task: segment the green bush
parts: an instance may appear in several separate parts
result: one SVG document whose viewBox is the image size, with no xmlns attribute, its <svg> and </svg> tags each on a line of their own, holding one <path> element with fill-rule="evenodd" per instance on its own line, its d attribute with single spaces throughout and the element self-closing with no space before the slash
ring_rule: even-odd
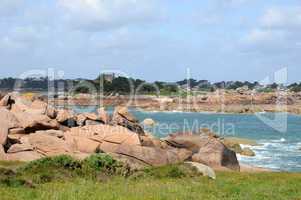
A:
<svg viewBox="0 0 301 200">
<path fill-rule="evenodd" d="M 20 168 L 19 172 L 20 171 L 32 171 L 37 169 L 38 170 L 48 168 L 46 169 L 53 168 L 59 169 L 57 168 L 68 169 L 73 170 L 81 168 L 81 163 L 70 156 L 64 155 L 60 156 L 52 157 L 48 157 L 33 161 Z"/>
<path fill-rule="evenodd" d="M 115 160 L 110 156 L 106 154 L 94 154 L 96 155 L 92 155 L 81 162 L 82 166 L 84 172 L 87 173 L 91 172 L 92 173 L 96 173 L 100 172 L 104 173 L 108 175 L 112 175 L 117 173 L 119 168 L 123 167 L 122 166 L 121 163 L 120 163 Z"/>
</svg>

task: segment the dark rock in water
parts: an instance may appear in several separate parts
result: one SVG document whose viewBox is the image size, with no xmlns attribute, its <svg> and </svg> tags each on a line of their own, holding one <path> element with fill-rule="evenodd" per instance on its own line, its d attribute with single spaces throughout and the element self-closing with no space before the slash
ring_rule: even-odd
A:
<svg viewBox="0 0 301 200">
<path fill-rule="evenodd" d="M 245 156 L 254 157 L 255 156 L 255 152 L 254 152 L 249 148 L 245 148 L 241 150 L 243 151 L 240 152 L 240 154 Z"/>
</svg>

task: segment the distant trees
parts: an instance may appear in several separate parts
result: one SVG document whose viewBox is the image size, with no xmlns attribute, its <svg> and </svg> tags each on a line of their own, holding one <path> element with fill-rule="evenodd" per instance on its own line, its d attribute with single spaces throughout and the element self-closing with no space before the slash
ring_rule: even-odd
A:
<svg viewBox="0 0 301 200">
<path fill-rule="evenodd" d="M 118 76 L 116 78 L 114 74 L 112 75 L 101 75 L 93 80 L 78 79 L 72 80 L 64 79 L 49 81 L 47 77 L 21 79 L 9 78 L 0 79 L 0 89 L 13 90 L 16 83 L 18 83 L 18 89 L 43 91 L 47 91 L 49 84 L 57 91 L 70 91 L 78 93 L 88 93 L 95 92 L 95 90 L 109 94 L 129 94 L 132 92 L 142 94 L 156 94 L 159 92 L 162 94 L 170 95 L 187 89 L 197 91 L 208 91 L 212 92 L 217 89 L 236 90 L 239 88 L 246 87 L 251 90 L 255 89 L 260 92 L 271 92 L 277 89 L 285 89 L 287 88 L 294 92 L 301 92 L 301 83 L 294 83 L 288 86 L 281 85 L 274 83 L 264 86 L 259 84 L 259 82 L 239 81 L 224 81 L 213 83 L 211 83 L 207 80 L 186 79 L 173 83 L 158 81 L 151 83 L 144 80 Z"/>
</svg>

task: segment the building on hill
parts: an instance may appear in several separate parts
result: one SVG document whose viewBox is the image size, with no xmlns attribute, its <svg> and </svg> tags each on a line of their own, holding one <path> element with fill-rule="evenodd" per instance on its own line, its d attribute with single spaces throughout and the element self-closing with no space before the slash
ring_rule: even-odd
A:
<svg viewBox="0 0 301 200">
<path fill-rule="evenodd" d="M 112 74 L 102 74 L 102 75 L 104 79 L 105 80 L 109 82 L 112 82 L 115 78 L 115 73 L 110 73 Z"/>
</svg>

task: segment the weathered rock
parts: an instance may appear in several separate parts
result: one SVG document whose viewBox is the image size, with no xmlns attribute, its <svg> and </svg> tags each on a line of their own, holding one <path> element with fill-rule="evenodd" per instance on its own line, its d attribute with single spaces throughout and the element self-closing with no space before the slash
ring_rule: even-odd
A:
<svg viewBox="0 0 301 200">
<path fill-rule="evenodd" d="M 109 123 L 109 116 L 104 107 L 102 107 L 97 110 L 99 120 L 106 124 Z"/>
<path fill-rule="evenodd" d="M 209 129 L 207 128 L 201 128 L 200 130 L 200 134 L 204 134 L 209 136 L 210 137 L 218 138 L 220 137 Z"/>
<path fill-rule="evenodd" d="M 143 146 L 154 147 L 161 147 L 161 141 L 159 139 L 151 138 L 153 137 L 144 136 L 140 136 L 141 145 Z"/>
<path fill-rule="evenodd" d="M 18 128 L 21 127 L 21 126 L 18 119 L 14 116 L 11 112 L 4 108 L 0 108 L 0 145 L 5 145 L 7 141 L 8 134 L 10 129 L 14 128 Z"/>
<path fill-rule="evenodd" d="M 56 120 L 63 125 L 70 127 L 72 127 L 76 126 L 76 117 L 70 110 L 62 109 L 63 110 L 59 110 L 57 114 Z"/>
<path fill-rule="evenodd" d="M 22 152 L 14 153 L 10 153 L 6 154 L 6 156 L 7 160 L 12 161 L 22 161 L 27 162 L 39 159 L 43 157 L 44 156 L 38 153 L 39 152 L 31 151 L 24 151 Z"/>
<path fill-rule="evenodd" d="M 202 146 L 206 141 L 199 135 L 195 135 L 189 132 L 187 133 L 181 133 L 173 134 L 164 139 L 169 145 L 178 148 L 182 148 L 187 149 L 193 152 L 193 153 L 197 153 Z"/>
<path fill-rule="evenodd" d="M 143 125 L 148 126 L 153 126 L 157 123 L 152 119 L 149 118 L 145 119 L 142 123 Z"/>
<path fill-rule="evenodd" d="M 77 136 L 65 135 L 65 139 L 66 141 L 73 151 L 76 151 L 84 153 L 95 153 L 99 151 L 99 149 L 100 143 L 86 138 Z"/>
<path fill-rule="evenodd" d="M 68 147 L 67 143 L 63 140 L 53 136 L 47 135 L 49 134 L 36 133 L 34 134 L 30 134 L 28 137 L 29 142 L 34 148 L 36 150 L 40 153 L 46 156 L 54 156 L 58 155 L 67 154 L 71 151 L 70 150 Z"/>
<path fill-rule="evenodd" d="M 116 153 L 133 158 L 134 158 L 147 164 L 153 166 L 161 166 L 165 165 L 172 164 L 180 163 L 189 158 L 191 154 L 187 151 L 186 156 L 187 157 L 183 156 L 185 150 L 181 150 L 181 156 L 179 156 L 179 153 L 175 151 L 165 150 L 159 148 L 145 147 L 139 146 L 119 145 L 119 146 L 114 153 Z"/>
<path fill-rule="evenodd" d="M 79 126 L 84 126 L 87 119 L 87 118 L 84 114 L 80 114 L 76 116 L 77 124 Z"/>
<path fill-rule="evenodd" d="M 26 151 L 33 151 L 33 147 L 31 145 L 27 144 L 16 144 L 12 145 L 8 150 L 7 153 L 16 153 Z"/>
<path fill-rule="evenodd" d="M 119 154 L 113 153 L 108 153 L 111 157 L 120 162 L 123 163 L 124 166 L 127 166 L 131 169 L 130 170 L 136 171 L 134 170 L 141 170 L 147 167 L 149 167 L 149 165 L 145 163 L 134 158 L 133 158 Z"/>
<path fill-rule="evenodd" d="M 33 114 L 38 114 L 43 115 L 47 114 L 47 107 L 48 107 L 47 103 L 37 99 L 38 100 L 35 100 L 31 103 L 30 108 L 27 109 L 26 112 L 29 112 Z"/>
<path fill-rule="evenodd" d="M 225 146 L 219 139 L 212 136 L 206 134 L 196 135 L 189 133 L 180 133 L 176 134 L 172 134 L 164 140 L 170 145 L 177 148 L 182 148 L 187 149 L 193 152 L 192 161 L 202 163 L 211 167 L 216 168 L 226 167 L 235 170 L 239 170 L 239 164 L 237 160 L 236 154 Z"/>
<path fill-rule="evenodd" d="M 235 153 L 229 149 L 221 142 L 218 139 L 207 136 L 201 136 L 200 139 L 200 146 L 201 146 L 198 153 L 194 154 L 192 157 L 192 161 L 194 162 L 198 162 L 209 166 L 216 169 L 225 167 L 229 169 L 239 171 L 240 167 Z"/>
<path fill-rule="evenodd" d="M 113 116 L 112 121 L 113 124 L 122 126 L 128 128 L 128 129 L 141 135 L 143 135 L 145 134 L 143 129 L 135 118 L 128 110 L 126 107 L 121 107 L 117 106 L 115 109 Z"/>
<path fill-rule="evenodd" d="M 242 151 L 242 149 L 240 145 L 241 144 L 233 143 L 224 142 L 224 143 L 227 147 L 228 148 L 236 153 L 241 153 Z"/>
<path fill-rule="evenodd" d="M 38 130 L 58 129 L 59 129 L 59 125 L 56 120 L 53 120 L 48 117 L 49 116 L 44 115 L 34 114 L 26 112 L 16 112 L 18 113 L 14 113 L 14 114 L 18 120 L 21 124 L 21 125 L 25 130 L 25 132 L 29 133 L 34 132 Z"/>
<path fill-rule="evenodd" d="M 11 96 L 10 95 L 6 95 L 1 99 L 0 103 L 0 107 L 1 106 L 5 107 L 9 105 L 11 101 Z"/>
<path fill-rule="evenodd" d="M 48 134 L 48 135 L 60 138 L 63 138 L 64 136 L 64 132 L 60 130 L 45 130 L 43 131 L 37 131 L 34 133 L 44 134 Z"/>
<path fill-rule="evenodd" d="M 6 160 L 6 154 L 3 146 L 1 144 L 0 146 L 0 160 Z"/>
<path fill-rule="evenodd" d="M 117 152 L 117 150 L 120 145 L 120 144 L 111 143 L 109 142 L 104 141 L 100 144 L 99 148 L 102 152 L 109 153 L 113 153 Z"/>
<path fill-rule="evenodd" d="M 184 163 L 196 169 L 199 173 L 203 174 L 203 176 L 206 176 L 212 179 L 216 179 L 216 175 L 213 169 L 208 166 L 204 165 L 200 163 L 192 162 L 186 162 Z"/>
<path fill-rule="evenodd" d="M 247 148 L 243 148 L 240 154 L 245 156 L 254 157 L 255 156 L 255 152 L 253 152 L 250 148 L 246 147 Z"/>
<path fill-rule="evenodd" d="M 90 120 L 86 120 L 85 125 L 89 125 L 87 126 L 92 125 L 99 125 L 103 123 L 99 121 Z"/>
<path fill-rule="evenodd" d="M 46 110 L 46 114 L 49 118 L 54 119 L 56 119 L 57 115 L 57 110 L 51 106 L 48 105 Z"/>
<path fill-rule="evenodd" d="M 9 135 L 19 135 L 26 134 L 24 128 L 11 128 L 13 129 L 9 129 Z"/>
<path fill-rule="evenodd" d="M 136 123 L 139 121 L 130 113 L 129 112 L 127 107 L 117 106 L 114 111 L 113 116 L 113 121 L 117 121 L 117 123 L 119 119 L 117 118 L 121 117 L 124 118 L 129 121 L 132 122 Z"/>
<path fill-rule="evenodd" d="M 141 145 L 139 137 L 137 134 L 121 126 L 115 126 L 100 124 L 102 125 L 90 125 L 92 126 L 77 127 L 73 128 L 68 132 L 64 134 L 69 134 L 73 136 L 78 136 L 88 138 L 101 143 L 105 141 L 110 143 L 121 144 L 137 145 Z"/>
<path fill-rule="evenodd" d="M 82 113 L 76 116 L 77 125 L 81 126 L 88 125 L 94 125 L 101 124 L 102 121 L 99 118 L 96 114 L 92 113 Z"/>
</svg>

